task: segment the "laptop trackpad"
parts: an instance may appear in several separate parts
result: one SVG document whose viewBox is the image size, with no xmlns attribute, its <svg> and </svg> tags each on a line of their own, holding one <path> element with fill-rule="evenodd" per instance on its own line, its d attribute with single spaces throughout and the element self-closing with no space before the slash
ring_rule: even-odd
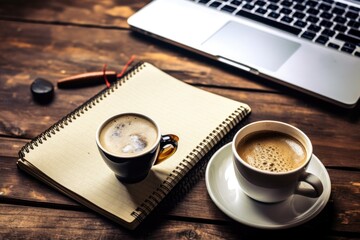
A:
<svg viewBox="0 0 360 240">
<path fill-rule="evenodd" d="M 277 36 L 233 21 L 229 21 L 213 35 L 202 44 L 205 49 L 216 55 L 253 68 L 259 68 L 259 67 L 267 69 L 271 71 L 276 71 L 300 46 L 300 44 Z"/>
</svg>

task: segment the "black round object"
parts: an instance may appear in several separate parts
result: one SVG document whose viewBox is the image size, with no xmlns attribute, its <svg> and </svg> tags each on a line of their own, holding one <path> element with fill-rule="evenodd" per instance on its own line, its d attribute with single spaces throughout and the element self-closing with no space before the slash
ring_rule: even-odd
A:
<svg viewBox="0 0 360 240">
<path fill-rule="evenodd" d="M 54 88 L 53 84 L 49 81 L 45 79 L 41 78 L 36 78 L 31 85 L 31 90 L 34 100 L 40 103 L 49 103 L 53 98 L 54 92 Z"/>
</svg>

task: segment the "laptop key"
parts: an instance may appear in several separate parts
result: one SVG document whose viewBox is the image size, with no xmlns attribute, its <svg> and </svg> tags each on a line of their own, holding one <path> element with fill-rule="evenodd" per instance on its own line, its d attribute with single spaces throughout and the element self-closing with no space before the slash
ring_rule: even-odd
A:
<svg viewBox="0 0 360 240">
<path fill-rule="evenodd" d="M 231 4 L 238 6 L 241 4 L 241 1 L 237 0 L 233 0 L 232 2 L 231 0 Z"/>
<path fill-rule="evenodd" d="M 301 36 L 301 37 L 309 40 L 313 40 L 313 38 L 317 35 L 313 32 L 308 31 L 304 32 Z"/>
<path fill-rule="evenodd" d="M 306 2 L 306 6 L 307 5 L 311 7 L 315 7 L 319 4 L 318 3 L 317 1 L 310 0 Z"/>
<path fill-rule="evenodd" d="M 266 2 L 261 0 L 259 0 L 255 2 L 255 5 L 262 6 L 266 5 Z"/>
<path fill-rule="evenodd" d="M 308 21 L 314 23 L 316 23 L 320 20 L 318 19 L 320 18 L 310 15 L 305 19 Z"/>
<path fill-rule="evenodd" d="M 221 10 L 227 12 L 231 13 L 235 11 L 236 9 L 237 8 L 227 5 L 226 5 L 222 7 Z"/>
<path fill-rule="evenodd" d="M 319 10 L 314 8 L 310 8 L 306 11 L 308 14 L 317 15 L 319 12 Z"/>
<path fill-rule="evenodd" d="M 267 9 L 269 9 L 274 11 L 278 9 L 279 7 L 279 6 L 272 4 L 271 4 L 267 6 Z"/>
<path fill-rule="evenodd" d="M 339 16 L 337 16 L 332 20 L 338 23 L 343 24 L 347 21 L 346 18 Z"/>
<path fill-rule="evenodd" d="M 356 47 L 357 46 L 351 43 L 344 43 L 343 47 L 345 47 L 350 48 L 355 50 Z"/>
<path fill-rule="evenodd" d="M 321 10 L 326 11 L 327 11 L 331 9 L 331 6 L 327 4 L 323 3 L 321 3 L 318 8 Z"/>
<path fill-rule="evenodd" d="M 325 36 L 333 37 L 335 35 L 335 31 L 329 29 L 325 29 L 322 31 L 322 35 L 327 35 Z"/>
<path fill-rule="evenodd" d="M 360 39 L 349 36 L 342 33 L 338 33 L 335 38 L 339 40 L 341 40 L 345 42 L 351 43 L 355 45 L 360 46 Z"/>
<path fill-rule="evenodd" d="M 281 2 L 281 5 L 288 7 L 291 7 L 293 4 L 293 2 L 287 0 L 283 0 L 285 1 Z"/>
<path fill-rule="evenodd" d="M 339 49 L 340 47 L 340 46 L 334 43 L 332 43 L 330 42 L 327 46 L 335 49 Z"/>
<path fill-rule="evenodd" d="M 220 6 L 222 3 L 220 2 L 214 2 L 212 3 L 208 6 L 216 8 Z"/>
<path fill-rule="evenodd" d="M 333 14 L 328 12 L 325 12 L 325 11 L 321 13 L 320 16 L 321 17 L 325 19 L 326 19 L 330 20 L 333 16 Z"/>
<path fill-rule="evenodd" d="M 299 18 L 297 19 L 302 19 L 307 15 L 303 14 L 305 13 L 299 12 L 298 11 L 294 13 L 293 16 L 294 17 Z"/>
<path fill-rule="evenodd" d="M 245 4 L 243 7 L 244 9 L 251 10 L 254 8 L 254 5 L 249 4 Z"/>
<path fill-rule="evenodd" d="M 336 8 L 333 8 L 331 12 L 337 15 L 342 15 L 345 11 L 345 10 L 340 8 L 334 7 Z"/>
<path fill-rule="evenodd" d="M 353 48 L 344 47 L 343 46 L 340 50 L 347 53 L 352 54 L 354 50 Z"/>
<path fill-rule="evenodd" d="M 334 30 L 336 30 L 340 32 L 345 32 L 347 29 L 347 27 L 343 25 L 339 24 L 336 24 L 334 28 Z"/>
<path fill-rule="evenodd" d="M 320 23 L 320 26 L 323 26 L 325 28 L 331 28 L 333 24 L 334 23 L 326 20 L 322 20 Z"/>
<path fill-rule="evenodd" d="M 281 19 L 281 21 L 287 23 L 291 23 L 293 20 L 293 18 L 287 16 L 283 16 Z"/>
<path fill-rule="evenodd" d="M 201 3 L 205 4 L 209 2 L 211 0 L 200 0 L 199 3 Z"/>
<path fill-rule="evenodd" d="M 360 8 L 352 6 L 350 6 L 349 9 L 356 12 L 360 12 Z"/>
<path fill-rule="evenodd" d="M 292 11 L 293 10 L 291 10 L 288 8 L 282 8 L 280 11 L 280 13 L 283 13 L 285 15 L 290 15 Z"/>
<path fill-rule="evenodd" d="M 321 35 L 315 40 L 315 42 L 325 45 L 329 40 L 329 38 L 325 36 Z"/>
<path fill-rule="evenodd" d="M 308 24 L 306 22 L 299 20 L 297 20 L 294 24 L 294 25 L 299 27 L 302 28 L 306 26 Z"/>
<path fill-rule="evenodd" d="M 267 12 L 267 10 L 262 8 L 258 8 L 255 12 L 263 15 Z"/>
<path fill-rule="evenodd" d="M 350 20 L 347 24 L 347 26 L 351 27 L 357 29 L 355 28 L 360 28 L 360 21 L 356 21 Z"/>
<path fill-rule="evenodd" d="M 338 6 L 342 8 L 345 8 L 349 5 L 342 3 L 338 2 L 334 3 Z"/>
<path fill-rule="evenodd" d="M 270 12 L 268 16 L 272 18 L 277 19 L 280 15 L 280 14 L 275 12 L 271 12 L 271 14 Z"/>
<path fill-rule="evenodd" d="M 301 4 L 298 4 L 294 6 L 294 10 L 295 9 L 299 11 L 302 11 L 307 7 Z"/>
<path fill-rule="evenodd" d="M 354 36 L 358 38 L 360 38 L 360 31 L 355 29 L 350 29 L 348 32 L 349 34 Z"/>
<path fill-rule="evenodd" d="M 319 32 L 321 29 L 322 28 L 316 25 L 312 24 L 308 27 L 308 30 L 315 32 Z"/>
<path fill-rule="evenodd" d="M 266 18 L 259 15 L 256 15 L 246 11 L 242 10 L 241 10 L 235 14 L 252 20 L 257 21 L 262 23 L 276 28 L 282 30 L 296 35 L 300 34 L 301 30 L 301 29 L 279 22 L 269 19 Z"/>
<path fill-rule="evenodd" d="M 346 13 L 345 16 L 346 17 L 353 20 L 357 20 L 356 19 L 358 16 L 358 14 L 354 12 L 349 11 L 349 12 Z"/>
</svg>

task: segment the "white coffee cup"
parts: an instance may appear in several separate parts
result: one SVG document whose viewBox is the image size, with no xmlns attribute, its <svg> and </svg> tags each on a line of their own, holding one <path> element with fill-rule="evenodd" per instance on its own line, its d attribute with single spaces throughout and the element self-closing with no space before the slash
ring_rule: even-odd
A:
<svg viewBox="0 0 360 240">
<path fill-rule="evenodd" d="M 323 190 L 323 186 L 321 180 L 315 175 L 306 171 L 308 165 L 311 159 L 313 150 L 312 143 L 305 133 L 293 126 L 285 123 L 276 121 L 265 120 L 249 124 L 239 130 L 233 138 L 232 145 L 233 160 L 236 178 L 245 194 L 255 200 L 267 203 L 273 203 L 282 201 L 294 194 L 299 194 L 307 197 L 316 198 L 322 194 Z M 299 184 L 303 182 L 308 184 Z"/>
</svg>

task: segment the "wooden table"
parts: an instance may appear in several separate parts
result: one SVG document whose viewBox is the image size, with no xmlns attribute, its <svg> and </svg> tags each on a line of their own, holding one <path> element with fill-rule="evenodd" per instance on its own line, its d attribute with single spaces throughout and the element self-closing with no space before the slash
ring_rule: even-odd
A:
<svg viewBox="0 0 360 240">
<path fill-rule="evenodd" d="M 350 111 L 342 109 L 289 89 L 214 62 L 164 43 L 135 34 L 129 28 L 125 20 L 149 1 L 126 0 L 86 1 L 27 1 L 13 0 L 0 3 L 0 148 L 0 239 L 7 239 L 94 239 L 135 239 L 139 238 L 180 239 L 251 239 L 265 235 L 272 238 L 311 238 L 315 232 L 323 239 L 360 239 L 360 131 L 359 108 Z M 253 110 L 243 124 L 265 119 L 279 120 L 295 125 L 308 134 L 314 144 L 314 152 L 325 166 L 329 173 L 332 185 L 330 200 L 318 216 L 298 227 L 282 230 L 260 230 L 243 225 L 230 219 L 217 208 L 207 193 L 203 170 L 199 178 L 175 204 L 163 208 L 150 218 L 138 230 L 129 231 L 84 207 L 17 169 L 18 152 L 22 146 L 103 88 L 103 85 L 73 89 L 55 89 L 55 98 L 49 105 L 40 105 L 34 101 L 30 92 L 30 84 L 38 77 L 47 79 L 54 83 L 60 78 L 91 71 L 101 71 L 105 62 L 110 69 L 119 71 L 132 55 L 136 55 L 136 61 L 148 61 L 177 78 L 202 89 L 222 95 L 229 98 L 248 103 Z"/>
</svg>

